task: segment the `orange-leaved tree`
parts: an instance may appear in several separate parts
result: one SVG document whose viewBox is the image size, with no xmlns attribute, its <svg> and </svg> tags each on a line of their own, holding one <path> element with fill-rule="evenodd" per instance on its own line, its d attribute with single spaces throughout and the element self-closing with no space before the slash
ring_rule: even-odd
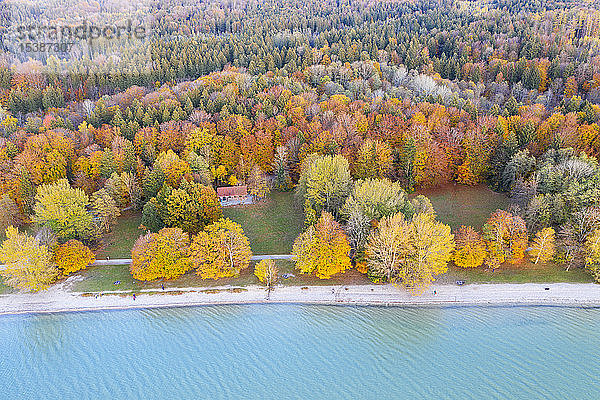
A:
<svg viewBox="0 0 600 400">
<path fill-rule="evenodd" d="M 315 272 L 317 276 L 322 279 L 329 279 L 332 275 L 343 272 L 351 267 L 349 255 L 350 247 L 347 236 L 338 222 L 336 222 L 332 215 L 326 212 L 322 212 L 321 216 L 315 225 L 311 226 L 296 239 L 293 246 L 292 254 L 296 263 L 296 268 L 303 273 L 310 273 Z"/>
<path fill-rule="evenodd" d="M 488 249 L 488 256 L 485 263 L 491 268 L 494 269 L 507 260 L 513 264 L 523 258 L 528 242 L 526 225 L 523 219 L 508 212 L 501 210 L 496 210 L 491 216 L 482 228 L 483 232 L 483 237 Z"/>
<path fill-rule="evenodd" d="M 469 226 L 461 226 L 455 237 L 456 249 L 453 255 L 453 260 L 456 265 L 463 268 L 475 268 L 482 265 L 487 255 L 486 245 L 479 233 Z"/>
<path fill-rule="evenodd" d="M 57 266 L 65 276 L 85 268 L 95 261 L 95 257 L 92 251 L 86 246 L 78 240 L 72 239 L 54 249 L 54 260 Z"/>
<path fill-rule="evenodd" d="M 132 252 L 132 262 L 130 266 L 130 271 L 135 279 L 149 281 L 161 278 L 166 279 L 171 279 L 179 277 L 191 269 L 192 263 L 189 254 L 189 240 L 188 235 L 178 228 L 163 228 L 157 233 L 150 233 L 140 236 L 135 243 Z"/>
</svg>

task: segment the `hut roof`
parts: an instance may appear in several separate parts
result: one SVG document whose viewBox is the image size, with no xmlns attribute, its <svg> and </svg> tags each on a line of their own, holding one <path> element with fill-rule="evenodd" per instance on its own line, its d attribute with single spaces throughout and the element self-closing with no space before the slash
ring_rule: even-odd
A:
<svg viewBox="0 0 600 400">
<path fill-rule="evenodd" d="M 217 193 L 219 197 L 232 196 L 246 196 L 247 194 L 247 187 L 248 186 L 245 185 L 241 186 L 235 186 L 221 187 L 217 188 Z"/>
</svg>

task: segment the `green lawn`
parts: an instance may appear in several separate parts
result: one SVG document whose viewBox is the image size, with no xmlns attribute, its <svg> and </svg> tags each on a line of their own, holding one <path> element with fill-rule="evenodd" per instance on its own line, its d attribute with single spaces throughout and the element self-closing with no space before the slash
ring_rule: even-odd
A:
<svg viewBox="0 0 600 400">
<path fill-rule="evenodd" d="M 70 288 L 73 291 L 99 291 L 122 290 L 138 290 L 144 287 L 144 283 L 134 280 L 130 273 L 128 265 L 120 265 L 108 266 L 104 265 L 102 266 L 91 266 L 84 270 L 79 272 L 78 275 L 82 276 L 84 280 L 74 282 Z M 120 281 L 117 285 L 113 283 Z"/>
<path fill-rule="evenodd" d="M 4 294 L 8 294 L 8 293 L 12 292 L 12 290 L 9 286 L 5 285 L 0 279 L 0 295 Z"/>
<path fill-rule="evenodd" d="M 449 267 L 449 272 L 440 277 L 439 281 L 444 282 L 451 283 L 457 280 L 463 280 L 469 283 L 549 283 L 562 282 L 585 283 L 594 282 L 591 276 L 584 268 L 576 268 L 566 271 L 564 267 L 559 266 L 553 263 L 549 263 L 544 265 L 536 265 L 526 260 L 515 265 L 506 263 L 494 271 L 481 267 L 473 269 L 466 269 L 460 268 L 452 264 Z"/>
<path fill-rule="evenodd" d="M 236 278 L 224 278 L 217 280 L 203 280 L 192 271 L 175 280 L 146 282 L 137 281 L 132 278 L 127 265 L 115 266 L 99 266 L 91 267 L 79 273 L 84 279 L 73 283 L 69 290 L 80 292 L 95 292 L 119 290 L 132 291 L 138 291 L 142 289 L 160 289 L 162 283 L 167 288 L 210 287 L 231 285 L 236 286 L 246 286 L 260 283 L 253 273 L 255 264 L 254 262 Z M 327 280 L 320 279 L 312 275 L 304 275 L 294 270 L 294 263 L 287 260 L 275 260 L 281 276 L 284 273 L 293 273 L 294 277 L 286 279 L 280 279 L 280 284 L 297 286 L 310 285 L 339 285 L 366 284 L 370 283 L 367 277 L 353 269 L 345 273 L 336 275 Z M 117 286 L 113 283 L 117 281 L 121 281 Z"/>
<path fill-rule="evenodd" d="M 240 224 L 250 241 L 251 247 L 254 254 L 290 254 L 294 241 L 304 228 L 304 216 L 301 207 L 297 207 L 292 192 L 273 192 L 264 200 L 257 204 L 223 208 L 224 216 Z"/>
<path fill-rule="evenodd" d="M 139 291 L 141 289 L 159 289 L 162 282 L 166 288 L 209 287 L 230 285 L 235 286 L 243 286 L 259 284 L 258 279 L 253 275 L 254 263 L 236 278 L 225 278 L 217 280 L 202 280 L 193 272 L 188 273 L 178 279 L 167 281 L 142 282 L 134 280 L 129 273 L 128 266 L 111 266 L 91 267 L 79 274 L 86 278 L 71 285 L 71 290 L 81 292 L 95 292 L 117 290 Z M 467 269 L 458 268 L 451 263 L 449 272 L 437 278 L 437 283 L 453 283 L 458 280 L 463 280 L 469 283 L 544 283 L 564 282 L 585 283 L 593 282 L 591 276 L 583 269 L 574 269 L 567 271 L 563 268 L 554 264 L 536 266 L 528 262 L 515 265 L 506 264 L 494 271 L 483 268 Z M 344 285 L 367 284 L 371 283 L 366 276 L 353 269 L 341 274 L 336 275 L 329 279 L 320 279 L 312 275 L 304 275 L 295 270 L 293 262 L 285 260 L 275 260 L 281 274 L 286 273 L 293 273 L 294 277 L 287 279 L 280 279 L 280 283 L 284 285 L 302 286 L 319 285 Z M 114 281 L 121 281 L 120 285 L 114 285 Z"/>
<path fill-rule="evenodd" d="M 462 225 L 470 226 L 479 231 L 489 217 L 491 213 L 498 209 L 507 209 L 510 203 L 509 199 L 505 194 L 494 192 L 484 185 L 474 186 L 455 185 L 451 184 L 439 188 L 418 190 L 415 194 L 422 194 L 428 197 L 431 201 L 440 221 L 447 223 L 454 231 Z"/>
<path fill-rule="evenodd" d="M 204 287 L 224 286 L 226 285 L 243 286 L 260 283 L 253 273 L 254 269 L 254 263 L 253 263 L 236 278 L 224 278 L 217 280 L 203 280 L 192 271 L 177 279 L 164 281 L 159 280 L 150 282 L 145 282 L 134 280 L 130 273 L 128 265 L 108 266 L 93 266 L 79 273 L 84 279 L 73 284 L 70 288 L 72 291 L 85 292 L 93 292 L 119 290 L 139 291 L 141 289 L 156 289 L 160 288 L 162 284 L 167 288 Z M 121 281 L 117 286 L 113 283 L 118 281 Z"/>
<path fill-rule="evenodd" d="M 141 214 L 131 210 L 124 212 L 118 219 L 117 223 L 109 234 L 104 237 L 102 246 L 96 251 L 97 259 L 106 259 L 106 257 L 115 258 L 130 258 L 133 245 L 137 239 L 144 231 L 138 228 L 141 222 Z"/>
</svg>

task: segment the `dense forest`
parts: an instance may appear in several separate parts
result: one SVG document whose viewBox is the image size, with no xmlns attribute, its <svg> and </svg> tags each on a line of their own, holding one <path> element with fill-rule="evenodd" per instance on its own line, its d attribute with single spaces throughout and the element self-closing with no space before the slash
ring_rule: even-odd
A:
<svg viewBox="0 0 600 400">
<path fill-rule="evenodd" d="M 152 35 L 138 47 L 125 41 L 104 44 L 92 51 L 121 54 L 109 71 L 86 58 L 49 56 L 41 60 L 22 59 L 6 53 L 0 64 L 0 160 L 1 228 L 34 223 L 38 243 L 52 243 L 64 252 L 81 252 L 81 243 L 93 247 L 112 226 L 123 208 L 141 210 L 143 226 L 154 232 L 140 238 L 133 251 L 141 257 L 131 270 L 140 280 L 169 276 L 153 270 L 150 247 L 185 259 L 180 246 L 195 248 L 195 259 L 187 264 L 172 260 L 180 274 L 193 267 L 210 278 L 234 275 L 248 264 L 249 250 L 244 248 L 240 261 L 219 272 L 219 258 L 206 249 L 218 247 L 211 237 L 244 236 L 222 216 L 213 188 L 247 183 L 250 193 L 261 199 L 270 190 L 295 190 L 301 207 L 305 209 L 307 230 L 293 246 L 300 270 L 326 277 L 355 265 L 377 281 L 401 281 L 411 285 L 428 284 L 451 258 L 458 266 L 495 268 L 523 257 L 532 238 L 535 263 L 550 254 L 567 268 L 600 265 L 600 258 L 588 260 L 600 237 L 600 125 L 600 9 L 595 2 L 555 1 L 286 1 L 201 2 L 165 0 L 150 5 Z M 436 220 L 426 197 L 408 199 L 407 192 L 449 183 L 472 185 L 483 183 L 509 194 L 514 203 L 511 209 L 494 213 L 484 227 L 464 227 L 453 234 Z M 426 259 L 432 270 L 417 278 L 388 262 L 380 250 L 401 241 L 401 231 L 415 244 L 429 231 L 441 246 L 439 259 Z M 310 258 L 329 244 L 338 264 L 324 266 Z M 60 4 L 51 2 L 43 10 L 33 7 L 19 17 L 25 20 L 59 11 Z M 149 65 L 136 65 L 141 53 L 149 56 Z M 19 232 L 10 231 L 9 238 L 18 239 Z"/>
<path fill-rule="evenodd" d="M 6 62 L 0 71 L 0 82 L 6 107 L 14 114 L 31 112 L 89 98 L 94 99 L 136 85 L 143 86 L 192 80 L 230 66 L 244 69 L 253 76 L 270 72 L 310 83 L 322 95 L 344 94 L 353 100 L 367 100 L 373 97 L 433 96 L 436 102 L 448 103 L 461 98 L 482 113 L 495 112 L 513 97 L 518 102 L 543 104 L 548 109 L 575 95 L 592 102 L 600 101 L 598 48 L 600 37 L 600 11 L 594 2 L 560 1 L 391 1 L 376 2 L 311 0 L 307 1 L 281 1 L 203 2 L 166 0 L 122 11 L 108 1 L 70 4 L 75 15 L 89 13 L 120 21 L 124 15 L 147 22 L 149 35 L 143 43 L 120 40 L 101 40 L 88 51 L 106 56 L 95 58 L 47 54 L 42 61 L 47 69 L 28 64 L 28 54 L 13 54 L 13 69 Z M 64 19 L 64 2 L 51 2 L 43 7 L 27 7 L 19 13 L 19 21 L 30 22 L 41 16 L 51 19 Z M 19 75 L 31 71 L 43 71 L 40 79 L 19 85 Z M 380 76 L 376 77 L 369 68 L 347 66 L 369 61 L 382 65 Z M 415 79 L 420 73 L 435 80 Z"/>
</svg>

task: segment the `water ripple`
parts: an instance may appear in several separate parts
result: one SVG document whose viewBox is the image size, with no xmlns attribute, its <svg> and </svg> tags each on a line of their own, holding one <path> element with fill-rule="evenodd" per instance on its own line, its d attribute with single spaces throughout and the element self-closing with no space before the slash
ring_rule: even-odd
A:
<svg viewBox="0 0 600 400">
<path fill-rule="evenodd" d="M 329 399 L 370 398 L 517 399 L 600 399 L 599 374 L 600 310 L 542 307 L 490 308 L 423 308 L 419 309 L 282 305 L 247 306 L 226 306 L 0 317 L 0 384 L 3 388 L 1 398 L 13 399 L 195 399 L 199 398 L 292 399 L 323 398 Z"/>
</svg>

